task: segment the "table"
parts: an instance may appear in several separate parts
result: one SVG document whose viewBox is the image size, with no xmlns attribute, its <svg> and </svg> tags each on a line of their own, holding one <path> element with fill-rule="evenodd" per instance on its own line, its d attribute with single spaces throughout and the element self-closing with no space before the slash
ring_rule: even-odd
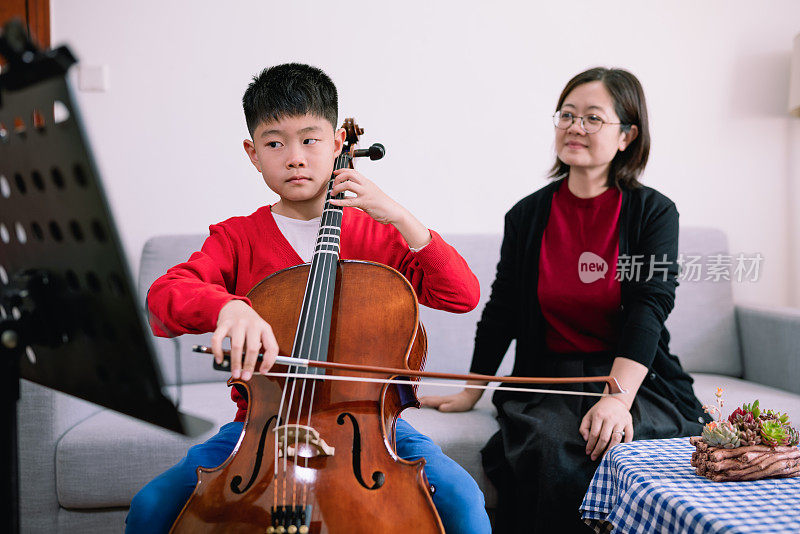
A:
<svg viewBox="0 0 800 534">
<path fill-rule="evenodd" d="M 659 440 L 644 440 L 616 445 L 605 455 L 595 474 L 581 506 L 582 518 L 598 532 L 630 533 L 685 532 L 709 534 L 724 533 L 800 533 L 800 478 L 773 479 L 745 482 L 714 482 L 695 474 L 690 462 L 692 452 L 696 450 L 689 442 L 689 437 Z"/>
</svg>

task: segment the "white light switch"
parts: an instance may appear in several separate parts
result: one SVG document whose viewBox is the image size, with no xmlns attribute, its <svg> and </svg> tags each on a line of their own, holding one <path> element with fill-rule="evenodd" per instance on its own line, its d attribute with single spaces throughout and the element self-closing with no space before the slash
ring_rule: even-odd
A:
<svg viewBox="0 0 800 534">
<path fill-rule="evenodd" d="M 91 91 L 104 92 L 108 90 L 108 69 L 107 65 L 95 66 L 88 65 L 88 66 L 81 65 L 79 68 L 79 89 L 82 91 Z"/>
</svg>

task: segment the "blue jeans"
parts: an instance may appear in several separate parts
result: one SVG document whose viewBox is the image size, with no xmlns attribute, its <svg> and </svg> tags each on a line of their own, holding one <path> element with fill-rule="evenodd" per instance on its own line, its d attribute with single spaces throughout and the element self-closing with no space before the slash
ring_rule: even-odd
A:
<svg viewBox="0 0 800 534">
<path fill-rule="evenodd" d="M 244 427 L 242 422 L 233 422 L 222 426 L 217 434 L 204 443 L 193 446 L 179 463 L 155 478 L 137 493 L 132 502 L 126 521 L 126 534 L 146 533 L 150 534 L 167 533 L 193 491 L 197 481 L 196 470 L 198 466 L 213 468 L 223 463 L 232 452 Z M 471 476 L 459 465 L 443 453 L 439 447 L 405 421 L 399 418 L 397 425 L 396 441 L 398 455 L 407 460 L 426 459 L 425 472 L 429 481 L 436 489 L 432 498 L 448 534 L 487 534 L 491 532 L 489 520 L 485 511 L 484 496 Z"/>
</svg>

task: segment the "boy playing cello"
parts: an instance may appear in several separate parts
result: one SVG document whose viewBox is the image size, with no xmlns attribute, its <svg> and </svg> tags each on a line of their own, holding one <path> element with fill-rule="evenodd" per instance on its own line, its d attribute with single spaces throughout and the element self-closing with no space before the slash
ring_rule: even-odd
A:
<svg viewBox="0 0 800 534">
<path fill-rule="evenodd" d="M 287 64 L 269 68 L 253 79 L 244 96 L 243 105 L 251 138 L 244 141 L 244 149 L 270 189 L 281 199 L 245 217 L 234 217 L 212 227 L 202 249 L 155 281 L 147 296 L 153 332 L 161 337 L 213 331 L 212 346 L 217 362 L 222 362 L 222 339 L 230 337 L 232 377 L 248 381 L 255 371 L 258 352 L 265 354 L 259 372 L 270 370 L 279 348 L 269 325 L 251 307 L 245 295 L 258 282 L 276 271 L 311 260 L 334 159 L 342 149 L 346 132 L 336 128 L 338 107 L 337 90 L 328 76 L 314 66 Z M 356 170 L 344 169 L 337 171 L 331 196 L 348 191 L 356 196 L 330 202 L 344 207 L 340 258 L 366 260 L 392 266 L 410 281 L 422 305 L 453 312 L 466 312 L 477 306 L 479 283 L 463 259 L 452 247 Z M 167 532 L 197 484 L 197 467 L 217 467 L 229 457 L 241 436 L 248 401 L 233 387 L 230 395 L 239 407 L 235 418 L 205 443 L 192 447 L 180 462 L 151 481 L 133 498 L 125 532 Z M 436 488 L 433 500 L 448 533 L 490 533 L 482 494 L 474 480 L 431 441 L 400 418 L 396 430 L 397 455 L 408 460 L 426 458 L 425 475 Z"/>
</svg>

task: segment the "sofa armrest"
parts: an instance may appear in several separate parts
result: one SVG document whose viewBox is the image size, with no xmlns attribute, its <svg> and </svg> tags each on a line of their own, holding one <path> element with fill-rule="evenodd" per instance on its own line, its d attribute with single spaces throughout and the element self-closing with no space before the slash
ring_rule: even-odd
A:
<svg viewBox="0 0 800 534">
<path fill-rule="evenodd" d="M 99 406 L 22 379 L 21 384 L 21 396 L 18 405 L 18 426 L 21 529 L 24 532 L 56 532 L 59 506 L 56 492 L 55 467 L 55 454 L 57 443 L 68 430 L 81 421 L 100 410 Z"/>
<path fill-rule="evenodd" d="M 800 309 L 784 307 L 741 306 L 737 304 L 736 313 L 743 364 L 743 378 L 757 383 L 782 389 L 800 395 Z"/>
</svg>

